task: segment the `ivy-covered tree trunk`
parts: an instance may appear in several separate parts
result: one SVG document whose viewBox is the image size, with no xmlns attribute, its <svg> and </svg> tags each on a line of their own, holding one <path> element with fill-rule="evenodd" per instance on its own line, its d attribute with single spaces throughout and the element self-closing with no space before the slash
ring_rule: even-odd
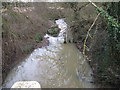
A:
<svg viewBox="0 0 120 90">
<path fill-rule="evenodd" d="M 106 67 L 103 71 L 102 69 L 102 73 L 105 75 L 101 76 L 101 79 L 107 83 L 108 83 L 119 86 L 120 84 L 120 68 L 119 70 L 120 66 L 120 3 L 114 3 L 116 2 L 112 3 L 109 6 L 108 11 L 108 15 L 110 15 L 110 17 L 107 17 L 108 21 L 107 31 L 108 35 L 108 42 L 105 43 L 107 43 L 103 52 L 108 56 L 103 58 L 105 61 L 103 61 L 103 63 L 106 62 Z"/>
</svg>

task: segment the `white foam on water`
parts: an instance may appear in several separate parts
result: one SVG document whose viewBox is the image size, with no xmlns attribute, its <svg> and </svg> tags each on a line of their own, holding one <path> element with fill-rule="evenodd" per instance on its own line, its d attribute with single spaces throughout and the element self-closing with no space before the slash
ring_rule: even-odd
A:
<svg viewBox="0 0 120 90">
<path fill-rule="evenodd" d="M 80 83 L 78 79 L 77 79 L 75 67 L 76 67 L 77 63 L 77 59 L 79 59 L 79 53 L 74 46 L 70 45 L 66 46 L 63 45 L 64 41 L 64 33 L 65 33 L 67 29 L 67 25 L 63 19 L 58 19 L 60 20 L 56 20 L 56 23 L 61 30 L 60 31 L 58 37 L 53 37 L 47 34 L 44 37 L 48 39 L 49 41 L 49 46 L 47 46 L 40 48 L 34 50 L 26 60 L 22 62 L 17 66 L 13 69 L 11 71 L 8 75 L 3 86 L 3 87 L 8 88 L 12 87 L 12 86 L 15 82 L 22 81 L 36 81 L 42 85 L 40 86 L 46 88 L 55 87 L 75 87 L 79 87 L 83 88 L 88 87 L 92 87 L 92 85 L 90 84 L 86 84 L 81 81 Z M 68 62 L 70 62 L 65 66 L 63 65 Z M 68 67 L 68 65 L 69 65 L 71 66 Z M 88 72 L 87 72 L 88 74 L 90 73 Z M 75 58 L 76 60 L 74 60 Z M 68 68 L 68 72 L 67 70 Z M 88 70 L 90 70 L 89 68 Z M 62 63 L 63 62 L 65 63 Z M 75 66 L 72 66 L 73 65 Z"/>
<path fill-rule="evenodd" d="M 39 61 L 41 60 L 40 57 L 43 57 L 45 55 L 50 57 L 54 57 L 55 59 L 55 56 L 53 56 L 57 53 L 52 53 L 58 51 L 60 48 L 61 43 L 65 42 L 64 41 L 64 36 L 62 35 L 63 31 L 64 33 L 67 27 L 67 24 L 63 21 L 65 20 L 60 19 L 55 21 L 57 22 L 56 23 L 61 30 L 59 34 L 59 37 L 53 37 L 47 34 L 44 37 L 48 39 L 49 41 L 49 46 L 40 48 L 34 50 L 30 56 L 23 62 L 15 68 L 14 68 L 6 79 L 5 84 L 4 86 L 10 88 L 14 83 L 18 81 L 31 80 L 36 80 L 39 78 L 36 76 L 39 76 L 38 71 L 41 75 L 43 73 L 42 70 L 42 69 L 41 67 L 39 71 L 38 69 L 39 69 L 37 65 L 40 65 Z M 49 62 L 46 61 L 42 62 L 43 65 L 46 65 L 44 66 L 43 67 L 45 67 L 47 64 Z M 50 63 L 51 62 L 53 62 L 53 61 L 48 59 Z M 47 76 L 45 77 L 47 77 L 51 76 L 49 75 Z M 41 66 L 42 68 L 42 64 Z"/>
</svg>

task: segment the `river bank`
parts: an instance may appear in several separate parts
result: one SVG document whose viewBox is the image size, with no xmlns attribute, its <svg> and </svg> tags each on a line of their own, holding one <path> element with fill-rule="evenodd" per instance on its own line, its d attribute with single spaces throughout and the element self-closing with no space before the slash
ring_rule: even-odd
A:
<svg viewBox="0 0 120 90">
<path fill-rule="evenodd" d="M 51 26 L 51 22 L 49 22 L 49 19 L 45 17 L 46 19 L 46 21 L 42 19 L 44 19 L 44 15 L 42 15 L 38 14 L 47 8 L 44 8 L 38 11 L 37 10 L 36 8 L 30 7 L 17 8 L 11 7 L 13 8 L 10 8 L 3 10 L 2 15 L 3 28 L 2 37 L 3 42 L 2 45 L 2 75 L 2 80 L 4 81 L 6 77 L 10 70 L 14 67 L 20 62 L 26 58 L 33 50 L 39 46 L 41 47 L 43 46 L 41 43 L 41 45 L 39 44 L 43 38 L 43 37 L 47 32 L 47 31 Z M 42 3 L 38 6 L 43 7 L 44 5 L 44 3 Z M 45 43 L 43 40 L 44 45 L 47 44 L 47 42 Z M 36 6 L 36 3 L 35 4 Z M 39 16 L 36 16 L 37 15 Z M 39 18 L 40 17 L 42 18 Z"/>
<path fill-rule="evenodd" d="M 2 29 L 6 30 L 5 31 L 3 34 L 3 51 L 4 49 L 3 56 L 3 81 L 4 81 L 7 75 L 12 68 L 16 67 L 17 63 L 18 64 L 30 55 L 31 52 L 35 49 L 43 46 L 47 46 L 49 43 L 46 39 L 42 39 L 44 38 L 43 36 L 47 33 L 48 29 L 52 26 L 54 26 L 54 21 L 49 21 L 49 16 L 47 19 L 46 17 L 48 16 L 45 16 L 50 14 L 46 14 L 49 9 L 47 11 L 48 6 L 44 3 L 40 3 L 42 4 L 35 4 L 36 8 L 15 8 L 8 10 L 3 13 L 3 19 L 4 23 L 3 27 L 6 27 Z M 81 52 L 83 46 L 81 45 L 82 43 L 78 45 L 78 43 L 75 44 L 80 47 L 82 48 L 78 48 Z M 53 20 L 56 18 L 58 18 L 57 14 L 53 15 L 52 14 Z M 41 16 L 40 12 L 44 10 L 45 12 Z M 39 10 L 39 7 L 43 7 L 43 8 Z M 16 17 L 17 18 L 13 18 L 13 15 Z M 21 20 L 18 19 L 20 16 Z M 24 20 L 26 23 L 23 24 Z M 12 22 L 13 20 L 14 19 L 15 22 Z M 5 26 L 8 24 L 9 24 L 9 26 Z M 6 35 L 9 35 L 7 38 Z M 54 8 L 53 11 L 51 12 L 54 12 Z M 75 38 L 76 40 L 78 39 L 76 38 Z M 44 19 L 46 20 L 43 20 Z M 79 40 L 78 41 L 79 43 Z"/>
<path fill-rule="evenodd" d="M 2 34 L 3 42 L 2 47 L 3 45 L 2 52 L 2 64 L 3 70 L 2 68 L 3 77 L 3 81 L 4 81 L 8 73 L 18 64 L 27 58 L 33 51 L 33 50 L 43 46 L 47 46 L 49 45 L 49 41 L 43 37 L 47 33 L 51 34 L 54 34 L 55 38 L 59 31 L 56 27 L 55 23 L 54 23 L 56 19 L 63 18 L 65 18 L 65 20 L 70 27 L 70 31 L 72 32 L 73 36 L 73 41 L 77 48 L 82 52 L 83 52 L 84 45 L 84 41 L 86 37 L 88 31 L 95 19 L 97 15 L 95 7 L 88 3 L 26 3 L 18 3 L 18 6 L 10 5 L 13 8 L 3 9 L 2 12 L 2 20 L 3 24 L 2 26 L 3 30 Z M 89 34 L 89 38 L 87 39 L 85 52 L 87 57 L 86 59 L 92 69 L 94 78 L 94 84 L 96 84 L 101 87 L 110 87 L 108 86 L 114 87 L 118 87 L 119 85 L 119 78 L 117 74 L 113 72 L 116 68 L 115 69 L 114 65 L 111 63 L 115 61 L 114 60 L 110 61 L 108 60 L 112 58 L 112 56 L 110 57 L 109 58 L 108 53 L 103 53 L 106 49 L 107 51 L 106 45 L 108 45 L 108 40 L 107 25 L 106 20 L 103 20 L 100 15 L 92 28 Z M 76 8 L 83 7 L 80 11 L 75 12 L 74 9 L 69 6 L 70 5 L 75 5 L 76 10 L 80 10 Z M 98 6 L 102 7 L 104 3 L 98 3 Z M 119 67 L 119 65 L 115 64 L 114 62 L 115 65 Z M 30 4 L 30 6 L 28 5 L 26 4 Z"/>
<path fill-rule="evenodd" d="M 29 81 L 34 80 L 40 83 L 43 89 L 44 88 L 53 88 L 57 87 L 68 88 L 76 88 L 74 87 L 83 88 L 91 88 L 96 87 L 91 83 L 92 81 L 92 75 L 91 77 L 92 72 L 91 69 L 88 64 L 84 59 L 82 55 L 77 49 L 74 44 L 68 44 L 70 43 L 63 44 L 65 40 L 64 34 L 67 32 L 67 24 L 61 19 L 55 21 L 57 22 L 59 28 L 61 29 L 57 37 L 54 37 L 47 34 L 44 37 L 49 41 L 49 45 L 47 46 L 43 46 L 42 48 L 38 48 L 33 51 L 27 59 L 22 62 L 12 70 L 11 71 L 8 75 L 3 85 L 3 88 L 8 88 L 12 86 L 15 82 L 20 81 Z"/>
</svg>

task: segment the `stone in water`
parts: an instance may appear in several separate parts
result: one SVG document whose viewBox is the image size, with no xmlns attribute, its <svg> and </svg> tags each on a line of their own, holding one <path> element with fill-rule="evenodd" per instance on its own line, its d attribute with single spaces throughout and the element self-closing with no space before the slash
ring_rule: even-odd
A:
<svg viewBox="0 0 120 90">
<path fill-rule="evenodd" d="M 38 82 L 34 81 L 18 81 L 20 82 L 16 82 L 11 88 L 41 88 L 40 84 Z"/>
</svg>

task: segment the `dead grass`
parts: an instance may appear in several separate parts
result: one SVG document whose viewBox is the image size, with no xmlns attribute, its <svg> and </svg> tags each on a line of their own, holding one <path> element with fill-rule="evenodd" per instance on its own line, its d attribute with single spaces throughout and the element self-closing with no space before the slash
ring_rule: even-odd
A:
<svg viewBox="0 0 120 90">
<path fill-rule="evenodd" d="M 10 10 L 8 8 L 5 12 L 4 10 L 2 18 L 3 24 L 2 26 L 3 30 L 2 37 L 3 41 L 2 46 L 2 57 L 3 55 L 2 62 L 2 67 L 3 81 L 4 81 L 7 75 L 12 68 L 17 64 L 23 60 L 34 50 L 34 46 L 38 44 L 35 41 L 35 39 L 36 35 L 40 34 L 42 38 L 44 35 L 50 27 L 52 25 L 48 22 L 49 20 L 49 16 L 47 16 L 49 12 L 48 13 L 48 8 L 46 4 L 44 3 L 33 3 L 31 7 L 27 8 L 28 7 L 20 8 L 14 8 Z"/>
</svg>

